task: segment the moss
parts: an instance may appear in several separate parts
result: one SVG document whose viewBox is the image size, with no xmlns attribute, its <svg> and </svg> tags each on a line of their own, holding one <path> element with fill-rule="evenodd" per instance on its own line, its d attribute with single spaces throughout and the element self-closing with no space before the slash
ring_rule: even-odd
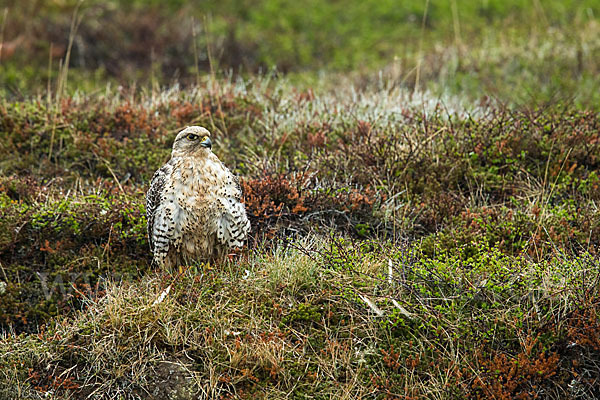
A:
<svg viewBox="0 0 600 400">
<path fill-rule="evenodd" d="M 318 323 L 322 318 L 323 309 L 322 306 L 304 303 L 301 303 L 292 309 L 287 315 L 283 317 L 282 324 L 292 324 L 296 322 L 307 322 Z"/>
</svg>

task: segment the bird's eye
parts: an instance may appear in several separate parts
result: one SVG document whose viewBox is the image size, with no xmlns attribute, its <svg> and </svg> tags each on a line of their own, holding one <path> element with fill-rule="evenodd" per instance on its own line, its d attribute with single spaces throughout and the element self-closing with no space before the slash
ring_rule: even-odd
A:
<svg viewBox="0 0 600 400">
<path fill-rule="evenodd" d="M 190 134 L 186 137 L 190 140 L 194 140 L 198 139 L 198 135 L 194 134 Z"/>
</svg>

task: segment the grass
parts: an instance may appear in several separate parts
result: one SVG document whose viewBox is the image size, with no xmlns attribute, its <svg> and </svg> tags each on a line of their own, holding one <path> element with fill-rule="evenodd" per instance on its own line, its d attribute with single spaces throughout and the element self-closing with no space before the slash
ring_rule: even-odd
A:
<svg viewBox="0 0 600 400">
<path fill-rule="evenodd" d="M 4 397 L 109 398 L 477 398 L 592 398 L 597 395 L 598 292 L 598 114 L 566 103 L 539 108 L 508 108 L 493 101 L 473 106 L 464 98 L 410 92 L 390 84 L 329 86 L 327 81 L 303 92 L 285 78 L 259 77 L 248 80 L 207 78 L 191 89 L 170 88 L 161 92 L 112 92 L 64 97 L 58 107 L 46 107 L 41 98 L 2 101 L 0 207 L 0 261 L 2 268 L 2 387 Z M 247 248 L 224 265 L 197 266 L 175 281 L 172 292 L 157 304 L 153 304 L 173 277 L 151 269 L 145 234 L 144 192 L 152 173 L 167 159 L 177 127 L 199 123 L 214 131 L 216 154 L 240 176 L 253 229 Z"/>
<path fill-rule="evenodd" d="M 366 1 L 346 4 L 317 0 L 302 4 L 284 0 L 264 0 L 247 4 L 231 1 L 185 2 L 173 1 L 157 3 L 149 0 L 132 2 L 95 0 L 37 4 L 35 0 L 8 2 L 0 79 L 3 96 L 20 97 L 39 92 L 50 84 L 55 91 L 60 72 L 53 68 L 68 54 L 69 58 L 61 71 L 68 69 L 71 85 L 86 91 L 103 90 L 107 80 L 116 86 L 135 81 L 143 85 L 196 84 L 199 72 L 231 71 L 244 77 L 276 71 L 296 75 L 299 81 L 313 81 L 317 71 L 358 74 L 365 80 L 374 80 L 379 70 L 387 82 L 406 88 L 428 89 L 437 95 L 449 93 L 466 97 L 475 103 L 485 96 L 497 98 L 504 103 L 523 105 L 554 103 L 558 100 L 572 102 L 585 109 L 597 109 L 599 102 L 599 8 L 595 1 L 489 1 L 441 1 L 397 3 L 392 1 Z"/>
<path fill-rule="evenodd" d="M 113 399 L 324 399 L 328 398 L 417 399 L 590 399 L 600 397 L 599 245 L 600 123 L 598 111 L 598 11 L 595 2 L 427 2 L 400 7 L 390 2 L 339 4 L 313 1 L 310 6 L 267 0 L 246 8 L 230 2 L 202 3 L 208 19 L 192 6 L 174 0 L 157 9 L 151 1 L 45 3 L 27 25 L 19 23 L 37 3 L 9 4 L 1 25 L 0 179 L 0 398 Z M 173 138 L 180 128 L 191 124 L 207 126 L 215 139 L 214 153 L 240 177 L 252 229 L 246 247 L 218 266 L 197 264 L 177 276 L 153 269 L 146 236 L 144 197 L 151 175 L 168 159 Z M 25 69 L 16 46 L 32 58 Z M 275 65 L 280 72 L 254 74 Z M 53 57 L 62 58 L 58 72 L 54 72 Z M 165 83 L 178 70 L 177 84 Z M 237 73 L 220 72 L 232 66 Z"/>
<path fill-rule="evenodd" d="M 594 396 L 598 345 L 598 322 L 595 315 L 597 283 L 588 273 L 599 268 L 593 256 L 571 260 L 559 257 L 540 263 L 506 257 L 493 248 L 465 261 L 442 256 L 431 259 L 410 249 L 365 248 L 365 244 L 304 239 L 283 250 L 280 246 L 272 255 L 257 252 L 242 261 L 182 277 L 162 303 L 154 304 L 166 282 L 152 275 L 135 282 L 110 282 L 99 296 L 85 297 L 86 309 L 72 318 L 56 320 L 37 335 L 4 337 L 2 344 L 4 392 L 8 398 L 20 393 L 37 399 L 49 392 L 62 398 L 96 396 L 111 398 L 269 398 L 342 397 L 476 398 L 485 394 L 508 398 L 538 395 L 547 398 Z M 374 313 L 367 301 L 377 305 Z"/>
</svg>

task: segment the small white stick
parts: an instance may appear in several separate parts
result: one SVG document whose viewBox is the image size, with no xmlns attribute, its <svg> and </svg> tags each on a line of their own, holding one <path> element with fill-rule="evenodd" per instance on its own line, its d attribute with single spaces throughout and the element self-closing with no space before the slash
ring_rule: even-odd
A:
<svg viewBox="0 0 600 400">
<path fill-rule="evenodd" d="M 398 308 L 401 314 L 402 314 L 408 318 L 412 318 L 412 314 L 409 312 L 403 307 L 394 299 L 392 299 L 392 302 L 396 308 Z"/>
<path fill-rule="evenodd" d="M 383 316 L 384 315 L 383 311 L 376 306 L 370 299 L 365 296 L 361 294 L 359 294 L 360 298 L 379 316 Z"/>
<path fill-rule="evenodd" d="M 169 293 L 171 289 L 172 285 L 169 285 L 152 304 L 154 306 L 162 302 L 166 297 Z"/>
</svg>

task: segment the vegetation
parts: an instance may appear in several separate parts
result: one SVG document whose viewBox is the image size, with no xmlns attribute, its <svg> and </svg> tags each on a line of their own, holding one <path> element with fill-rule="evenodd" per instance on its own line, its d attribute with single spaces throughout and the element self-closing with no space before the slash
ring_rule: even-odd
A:
<svg viewBox="0 0 600 400">
<path fill-rule="evenodd" d="M 166 383 L 174 396 L 242 397 L 327 396 L 418 397 L 548 397 L 596 395 L 598 344 L 598 212 L 599 119 L 596 113 L 563 106 L 533 110 L 514 110 L 490 105 L 468 110 L 452 97 L 440 102 L 409 96 L 401 89 L 346 89 L 323 93 L 299 92 L 284 79 L 207 80 L 185 92 L 174 89 L 157 94 L 72 96 L 55 105 L 39 99 L 2 103 L 2 236 L 0 252 L 4 282 L 1 320 L 7 333 L 1 344 L 5 395 L 84 397 L 100 393 L 109 397 L 168 396 L 158 389 Z M 144 191 L 152 172 L 167 159 L 175 129 L 192 123 L 207 126 L 217 134 L 215 152 L 241 176 L 253 228 L 248 247 L 224 266 L 196 266 L 182 276 L 169 276 L 151 269 L 145 234 Z M 175 290 L 159 304 L 153 304 L 162 290 L 173 281 Z"/>
<path fill-rule="evenodd" d="M 345 3 L 264 1 L 242 8 L 239 2 L 202 2 L 206 19 L 189 2 L 139 2 L 56 2 L 7 4 L 0 73 L 0 243 L 0 398 L 112 399 L 355 398 L 388 399 L 591 399 L 600 397 L 600 212 L 600 116 L 598 112 L 598 15 L 597 2 L 433 2 L 400 7 L 390 2 Z M 219 265 L 194 264 L 173 275 L 152 266 L 146 237 L 144 195 L 153 172 L 169 158 L 173 137 L 181 127 L 194 124 L 206 126 L 215 136 L 213 152 L 240 177 L 253 230 L 247 246 Z M 65 47 L 57 56 L 70 67 L 45 64 L 62 42 Z M 24 32 L 18 29 L 28 9 L 40 8 Z M 177 84 L 169 84 L 176 69 L 181 74 Z M 9 53 L 11 42 L 24 51 Z M 264 72 L 275 64 L 280 72 Z M 22 68 L 27 53 L 32 61 Z"/>
<path fill-rule="evenodd" d="M 0 93 L 16 96 L 45 89 L 56 80 L 58 66 L 69 53 L 71 87 L 88 91 L 103 90 L 106 81 L 128 85 L 133 80 L 143 85 L 196 83 L 198 71 L 230 71 L 243 74 L 268 73 L 273 70 L 292 74 L 301 82 L 312 82 L 315 70 L 351 72 L 361 80 L 372 80 L 376 68 L 388 82 L 405 87 L 427 88 L 438 95 L 448 92 L 479 101 L 485 96 L 520 105 L 561 101 L 574 102 L 582 107 L 598 109 L 600 88 L 597 77 L 600 72 L 600 4 L 595 0 L 506 0 L 443 0 L 399 2 L 388 0 L 341 1 L 311 0 L 300 2 L 289 0 L 242 1 L 238 0 L 167 0 L 67 0 L 41 2 L 37 0 L 5 0 L 0 30 L 4 40 L 0 68 Z"/>
</svg>

